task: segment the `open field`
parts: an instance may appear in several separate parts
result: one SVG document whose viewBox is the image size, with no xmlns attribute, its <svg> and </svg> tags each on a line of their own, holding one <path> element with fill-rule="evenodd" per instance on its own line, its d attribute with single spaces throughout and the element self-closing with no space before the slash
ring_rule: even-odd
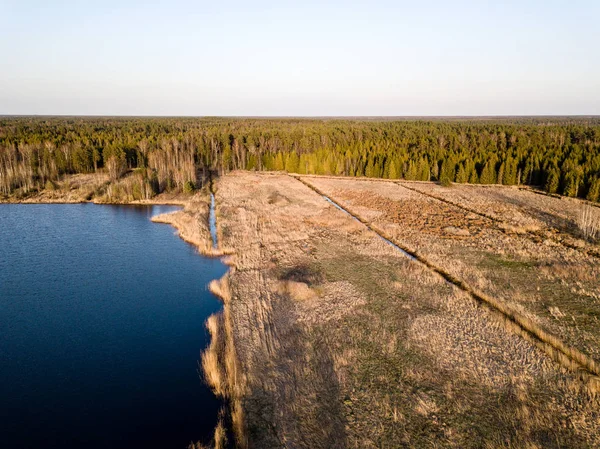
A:
<svg viewBox="0 0 600 449">
<path fill-rule="evenodd" d="M 417 192 L 416 189 L 435 189 L 420 183 L 411 185 L 407 188 L 396 183 L 382 182 L 362 182 L 308 177 L 309 182 L 382 230 L 396 241 L 435 264 L 476 290 L 499 300 L 592 358 L 598 360 L 600 355 L 600 266 L 597 258 L 580 250 L 563 245 L 552 239 L 542 239 L 522 228 L 526 222 L 534 223 L 535 217 L 527 219 L 528 209 L 524 207 L 512 214 L 497 212 L 498 216 L 509 216 L 507 221 L 496 221 Z M 531 195 L 535 200 L 539 195 L 514 189 L 462 187 L 463 204 L 468 201 L 465 191 L 473 193 L 474 202 L 469 208 L 486 212 L 516 209 L 508 199 L 496 206 L 490 198 Z M 541 200 L 561 203 L 566 201 L 540 195 Z M 568 216 L 570 210 L 556 206 L 563 216 Z M 539 230 L 551 233 L 556 231 L 538 224 Z M 535 211 L 543 207 L 544 201 L 535 209 L 531 199 L 528 206 Z M 519 226 L 509 219 L 521 215 Z M 436 193 L 454 188 L 436 188 Z M 552 208 L 546 208 L 546 214 L 552 214 Z M 576 214 L 576 207 L 571 207 L 571 214 Z M 481 206 L 484 198 L 489 206 Z M 558 216 L 555 221 L 564 220 Z"/>
<path fill-rule="evenodd" d="M 229 392 L 239 421 L 236 426 L 241 444 L 251 447 L 512 447 L 593 447 L 600 444 L 600 404 L 571 372 L 566 372 L 537 347 L 510 330 L 500 315 L 480 306 L 470 296 L 418 262 L 411 261 L 369 229 L 329 203 L 303 183 L 289 176 L 234 172 L 217 180 L 218 221 L 222 248 L 236 252 L 228 260 L 232 268 L 226 279 L 213 287 L 225 300 L 225 309 L 218 332 L 224 335 L 220 366 L 215 364 L 221 389 Z M 309 180 L 345 198 L 370 219 L 386 217 L 390 205 L 372 196 L 379 188 L 376 182 Z M 444 235 L 443 228 L 459 224 L 459 213 L 441 209 L 446 218 L 424 209 L 421 216 L 398 226 L 408 236 L 424 235 L 423 240 L 409 240 L 420 245 Z M 511 268 L 510 275 L 521 284 L 521 264 L 512 261 L 513 253 L 507 252 L 497 259 L 484 261 Z M 462 218 L 459 227 L 474 235 L 487 232 L 481 218 Z M 469 248 L 470 258 L 451 262 L 466 272 L 467 263 L 480 264 L 477 251 Z M 467 237 L 453 230 L 443 241 L 463 242 Z M 484 250 L 498 244 L 493 238 L 481 236 Z M 356 198 L 367 197 L 370 210 Z M 590 262 L 590 278 L 597 268 Z M 403 188 L 389 183 L 390 191 Z M 592 330 L 583 335 L 594 339 Z M 550 279 L 540 267 L 540 276 Z M 450 260 L 442 253 L 440 261 Z"/>
</svg>

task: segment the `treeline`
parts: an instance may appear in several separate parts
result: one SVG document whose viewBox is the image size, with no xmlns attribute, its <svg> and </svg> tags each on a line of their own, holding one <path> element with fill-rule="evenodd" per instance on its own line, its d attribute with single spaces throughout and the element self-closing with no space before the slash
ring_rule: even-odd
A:
<svg viewBox="0 0 600 449">
<path fill-rule="evenodd" d="M 41 188 L 67 174 L 103 171 L 114 181 L 134 169 L 142 186 L 138 189 L 148 196 L 167 190 L 190 190 L 197 186 L 198 173 L 208 170 L 222 172 L 234 169 L 259 170 L 283 170 L 304 174 L 319 174 L 464 183 L 471 183 L 539 186 L 549 192 L 598 201 L 600 197 L 600 118 L 567 118 L 424 120 L 189 118 L 47 118 L 0 117 L 0 193 L 8 195 L 16 191 L 24 194 Z"/>
</svg>

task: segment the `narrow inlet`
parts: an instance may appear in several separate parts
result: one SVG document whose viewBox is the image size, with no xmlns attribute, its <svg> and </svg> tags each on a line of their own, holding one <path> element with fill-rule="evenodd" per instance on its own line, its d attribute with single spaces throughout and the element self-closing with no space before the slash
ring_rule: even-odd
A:
<svg viewBox="0 0 600 449">
<path fill-rule="evenodd" d="M 209 225 L 213 248 L 217 248 L 218 246 L 217 228 L 216 224 L 215 201 L 215 195 L 211 192 L 210 196 L 211 198 L 209 214 Z"/>
</svg>

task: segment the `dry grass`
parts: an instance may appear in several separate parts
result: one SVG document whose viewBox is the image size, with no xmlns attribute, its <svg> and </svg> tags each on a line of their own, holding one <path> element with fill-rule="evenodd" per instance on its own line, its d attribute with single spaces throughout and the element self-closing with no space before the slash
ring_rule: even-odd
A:
<svg viewBox="0 0 600 449">
<path fill-rule="evenodd" d="M 524 234 L 529 234 L 534 240 L 547 239 L 570 248 L 576 249 L 584 253 L 600 258 L 600 252 L 597 247 L 586 245 L 586 241 L 581 239 L 582 235 L 579 225 L 582 207 L 588 206 L 593 210 L 598 210 L 598 206 L 593 206 L 580 199 L 546 195 L 528 188 L 498 186 L 456 185 L 451 189 L 432 183 L 422 183 L 402 181 L 397 183 L 404 187 L 488 218 L 498 223 L 503 229 Z"/>
<path fill-rule="evenodd" d="M 224 396 L 226 391 L 225 373 L 224 373 L 219 359 L 224 352 L 224 349 L 222 315 L 220 314 L 213 314 L 207 319 L 206 326 L 209 331 L 211 338 L 210 346 L 202 353 L 201 362 L 203 372 L 207 383 L 217 395 Z"/>
<path fill-rule="evenodd" d="M 232 429 L 236 438 L 237 447 L 244 449 L 247 445 L 246 423 L 241 401 L 246 389 L 246 382 L 238 367 L 238 354 L 235 346 L 236 341 L 233 335 L 231 319 L 231 297 L 228 279 L 228 274 L 221 279 L 212 281 L 209 286 L 211 292 L 223 300 L 223 311 L 215 315 L 211 315 L 207 321 L 207 326 L 211 335 L 211 344 L 202 355 L 202 367 L 206 380 L 216 394 L 228 399 Z M 218 426 L 215 432 L 215 441 L 219 441 L 217 434 L 222 433 L 224 438 L 226 433 L 221 420 L 219 424 L 223 429 L 219 432 Z"/>
<path fill-rule="evenodd" d="M 245 424 L 248 447 L 503 447 L 587 447 L 600 444 L 598 403 L 534 345 L 508 329 L 515 324 L 483 307 L 430 271 L 407 259 L 362 225 L 330 205 L 312 191 L 288 176 L 234 173 L 219 179 L 217 197 L 221 243 L 237 252 L 228 259 L 233 268 L 228 276 L 225 311 L 237 357 L 238 396 Z M 437 217 L 425 225 L 429 236 L 442 235 L 448 224 Z M 443 240 L 463 243 L 466 237 L 447 232 Z M 388 210 L 371 210 L 374 217 L 385 217 Z M 406 227 L 412 235 L 420 232 Z"/>
<path fill-rule="evenodd" d="M 592 372 L 598 372 L 598 365 L 591 358 L 600 357 L 600 267 L 596 258 L 548 240 L 534 239 L 486 217 L 435 199 L 389 182 L 354 183 L 344 180 L 311 178 L 310 182 L 338 200 L 369 222 L 372 226 L 406 248 L 422 256 L 425 261 L 434 268 L 465 284 L 467 289 L 495 307 L 503 309 L 516 321 L 531 330 L 534 334 L 557 344 L 569 356 Z M 447 232 L 448 227 L 464 230 L 463 236 Z M 503 187 L 503 195 L 521 191 Z M 550 311 L 560 309 L 563 316 L 558 318 Z M 425 184 L 419 182 L 419 189 L 423 189 Z M 470 186 L 469 191 L 476 191 L 476 187 Z M 484 194 L 474 194 L 475 199 Z M 486 192 L 495 190 L 487 187 Z M 557 342 L 564 341 L 566 346 Z"/>
</svg>

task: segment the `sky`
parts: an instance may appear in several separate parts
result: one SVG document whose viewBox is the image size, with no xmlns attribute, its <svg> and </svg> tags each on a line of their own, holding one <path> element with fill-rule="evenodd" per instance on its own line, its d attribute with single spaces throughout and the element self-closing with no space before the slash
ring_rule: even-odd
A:
<svg viewBox="0 0 600 449">
<path fill-rule="evenodd" d="M 440 0 L 406 1 L 323 1 L 157 0 L 0 0 L 0 114 L 45 115 L 338 116 L 476 115 L 599 115 L 600 107 L 600 0 L 444 1 Z"/>
</svg>

